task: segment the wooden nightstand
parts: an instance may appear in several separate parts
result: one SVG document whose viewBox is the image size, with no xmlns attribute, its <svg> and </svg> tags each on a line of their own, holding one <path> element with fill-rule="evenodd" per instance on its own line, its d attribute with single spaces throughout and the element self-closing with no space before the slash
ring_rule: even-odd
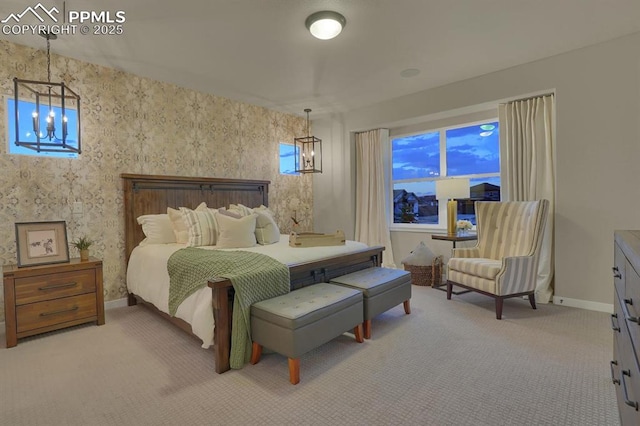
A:
<svg viewBox="0 0 640 426">
<path fill-rule="evenodd" d="M 105 324 L 104 308 L 102 261 L 94 258 L 82 262 L 76 258 L 67 263 L 25 267 L 19 268 L 15 265 L 3 265 L 6 342 L 7 348 L 16 346 L 18 339 L 33 335 L 94 321 L 99 325 Z"/>
</svg>

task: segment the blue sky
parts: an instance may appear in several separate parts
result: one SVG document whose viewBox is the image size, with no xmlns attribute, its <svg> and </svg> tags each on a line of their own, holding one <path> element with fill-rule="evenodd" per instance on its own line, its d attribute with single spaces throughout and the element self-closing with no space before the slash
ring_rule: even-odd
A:
<svg viewBox="0 0 640 426">
<path fill-rule="evenodd" d="M 500 171 L 498 122 L 491 122 L 470 126 L 446 130 L 447 150 L 447 176 L 455 176 L 484 173 L 494 173 Z M 440 176 L 440 155 L 439 151 L 440 137 L 440 131 L 392 139 L 393 180 L 431 178 L 436 178 Z M 403 188 L 419 195 L 431 194 L 435 193 L 435 182 L 417 182 L 415 183 L 398 183 L 394 185 L 395 189 Z M 483 182 L 499 185 L 499 178 L 490 178 L 479 181 L 473 180 L 471 185 Z"/>
<path fill-rule="evenodd" d="M 34 150 L 20 146 L 15 146 L 16 133 L 14 116 L 15 106 L 14 99 L 7 98 L 8 134 L 9 154 L 38 155 L 52 157 L 77 158 L 78 154 L 66 152 L 44 152 L 38 153 Z M 22 134 L 20 142 L 36 142 L 36 137 L 33 131 L 32 114 L 36 109 L 36 105 L 34 102 L 19 100 L 18 105 L 18 110 Z M 75 109 L 66 106 L 65 113 L 68 119 L 68 128 L 67 143 L 71 146 L 77 147 L 77 113 Z M 45 118 L 49 112 L 47 104 L 40 104 L 40 123 L 41 133 L 45 131 L 46 125 Z M 57 126 L 56 133 L 60 138 L 62 133 L 60 117 L 62 116 L 62 109 L 56 106 L 52 106 L 56 116 L 56 120 Z M 43 137 L 40 142 L 50 142 L 48 139 Z"/>
</svg>

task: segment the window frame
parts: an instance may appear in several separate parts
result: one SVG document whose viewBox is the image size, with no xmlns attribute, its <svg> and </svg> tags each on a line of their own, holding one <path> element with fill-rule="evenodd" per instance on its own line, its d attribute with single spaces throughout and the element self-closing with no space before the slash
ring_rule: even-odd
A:
<svg viewBox="0 0 640 426">
<path fill-rule="evenodd" d="M 294 143 L 283 142 L 279 142 L 278 147 L 278 172 L 280 176 L 300 176 L 300 172 L 295 172 L 295 163 L 296 165 L 295 157 L 300 155 L 299 150 L 300 149 L 296 150 L 296 147 Z M 293 148 L 294 164 L 294 169 L 293 167 L 294 172 L 290 173 L 282 173 L 282 160 L 281 149 L 283 145 L 290 146 Z"/>
<path fill-rule="evenodd" d="M 456 124 L 429 127 L 428 124 L 410 132 L 397 134 L 389 137 L 389 187 L 389 206 L 388 225 L 390 231 L 399 232 L 414 232 L 437 233 L 447 232 L 447 212 L 446 203 L 438 202 L 438 224 L 398 223 L 394 222 L 394 198 L 393 193 L 395 184 L 400 183 L 436 181 L 448 177 L 447 172 L 446 134 L 448 130 L 479 125 L 499 121 L 498 115 L 496 110 L 495 116 L 481 119 L 468 121 L 461 118 L 460 122 L 452 121 Z M 393 140 L 395 139 L 435 132 L 439 132 L 440 164 L 440 170 L 441 174 L 437 177 L 432 177 L 413 179 L 393 179 Z M 492 177 L 501 177 L 502 162 L 501 161 L 500 147 L 499 145 L 500 169 L 497 173 L 483 173 L 475 174 L 455 175 L 456 178 L 478 179 Z"/>
<path fill-rule="evenodd" d="M 15 129 L 15 124 L 13 111 L 15 99 L 14 95 L 5 95 L 2 99 L 5 110 L 5 135 L 7 140 L 6 151 L 6 155 L 13 155 L 31 157 L 68 159 L 75 160 L 80 158 L 80 154 L 73 152 L 53 152 L 43 151 L 39 152 L 23 147 L 16 147 L 15 142 L 15 132 L 12 138 L 11 129 L 16 132 L 20 129 Z M 79 114 L 75 108 L 69 107 L 65 107 L 66 110 L 72 111 L 76 111 L 76 122 Z M 24 102 L 37 105 L 30 100 L 19 98 L 19 102 Z M 54 104 L 54 107 L 60 109 L 60 106 Z"/>
</svg>

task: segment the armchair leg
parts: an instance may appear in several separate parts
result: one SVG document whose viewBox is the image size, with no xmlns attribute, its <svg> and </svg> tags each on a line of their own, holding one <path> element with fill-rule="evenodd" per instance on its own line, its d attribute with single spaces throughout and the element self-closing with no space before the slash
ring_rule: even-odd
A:
<svg viewBox="0 0 640 426">
<path fill-rule="evenodd" d="M 531 306 L 534 310 L 537 309 L 536 306 L 535 297 L 535 293 L 532 293 L 528 295 L 529 301 Z"/>
<path fill-rule="evenodd" d="M 503 307 L 503 303 L 504 299 L 501 297 L 496 297 L 495 300 L 496 315 L 496 319 L 501 320 Z"/>
<path fill-rule="evenodd" d="M 452 292 L 452 288 L 453 286 L 451 282 L 447 280 L 447 290 L 446 288 L 447 296 L 447 300 L 450 300 L 451 298 Z"/>
</svg>

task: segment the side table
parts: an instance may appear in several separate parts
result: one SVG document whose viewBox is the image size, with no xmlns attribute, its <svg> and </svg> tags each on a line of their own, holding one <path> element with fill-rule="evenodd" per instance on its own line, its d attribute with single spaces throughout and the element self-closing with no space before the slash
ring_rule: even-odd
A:
<svg viewBox="0 0 640 426">
<path fill-rule="evenodd" d="M 477 233 L 470 233 L 463 235 L 458 234 L 454 235 L 444 234 L 432 234 L 431 237 L 434 241 L 435 240 L 451 241 L 455 250 L 457 244 L 455 243 L 465 241 L 473 241 L 477 240 Z M 470 290 L 464 290 L 462 291 L 452 291 L 452 294 L 458 295 L 463 294 L 470 292 Z M 434 288 L 442 291 L 446 291 L 446 284 L 442 285 Z"/>
<path fill-rule="evenodd" d="M 3 267 L 6 342 L 7 349 L 16 346 L 20 338 L 64 328 L 92 321 L 101 326 L 105 323 L 103 293 L 103 280 L 102 261 L 94 258 L 85 261 L 75 258 L 66 263 L 23 267 L 19 268 L 15 265 L 7 265 Z"/>
</svg>

